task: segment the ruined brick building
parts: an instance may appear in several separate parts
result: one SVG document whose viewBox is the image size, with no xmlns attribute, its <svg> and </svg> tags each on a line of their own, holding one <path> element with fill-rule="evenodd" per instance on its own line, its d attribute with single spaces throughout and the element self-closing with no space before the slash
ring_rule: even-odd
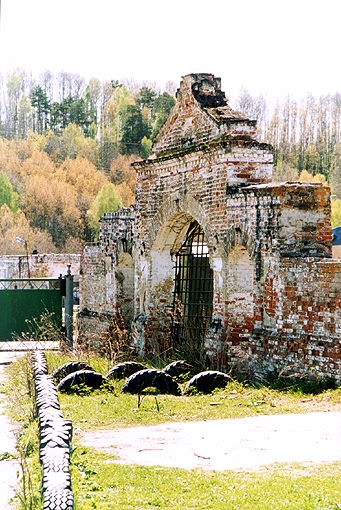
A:
<svg viewBox="0 0 341 510">
<path fill-rule="evenodd" d="M 331 377 L 340 382 L 341 328 L 340 321 L 341 275 L 339 259 L 332 259 L 332 234 L 330 220 L 330 189 L 317 183 L 272 183 L 273 162 L 272 147 L 256 139 L 256 122 L 229 107 L 219 79 L 210 74 L 192 74 L 184 77 L 177 93 L 177 102 L 155 143 L 150 159 L 133 163 L 137 173 L 136 207 L 104 215 L 102 219 L 99 245 L 85 246 L 81 267 L 81 332 L 94 331 L 95 318 L 103 333 L 117 312 L 121 313 L 131 334 L 131 342 L 140 356 L 159 355 L 175 359 L 187 353 L 204 357 L 206 367 L 243 370 L 255 378 L 282 373 L 310 377 Z"/>
</svg>

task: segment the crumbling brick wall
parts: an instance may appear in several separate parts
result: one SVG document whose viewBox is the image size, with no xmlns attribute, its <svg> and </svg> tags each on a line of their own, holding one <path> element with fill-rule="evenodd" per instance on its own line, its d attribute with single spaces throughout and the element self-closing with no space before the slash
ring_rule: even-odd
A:
<svg viewBox="0 0 341 510">
<path fill-rule="evenodd" d="M 132 256 L 133 248 L 134 214 L 134 208 L 127 208 L 115 213 L 107 213 L 101 218 L 100 239 L 99 244 L 86 244 L 81 257 L 80 307 L 78 322 L 80 333 L 79 342 L 88 344 L 97 350 L 101 350 L 101 341 L 110 337 L 112 329 L 117 329 L 117 323 L 122 324 L 125 328 L 129 328 L 134 316 L 133 307 L 134 285 L 134 264 Z"/>
<path fill-rule="evenodd" d="M 176 357 L 180 354 L 173 333 L 174 317 L 178 312 L 175 307 L 176 256 L 184 244 L 189 227 L 195 222 L 204 230 L 212 276 L 212 315 L 201 345 L 207 366 L 243 371 L 254 377 L 264 377 L 269 373 L 287 373 L 340 379 L 339 371 L 340 333 L 339 329 L 340 271 L 339 262 L 332 260 L 332 240 L 330 218 L 330 189 L 317 183 L 272 183 L 273 156 L 271 146 L 256 140 L 256 122 L 230 109 L 220 86 L 220 80 L 209 74 L 197 74 L 184 77 L 177 95 L 177 103 L 154 144 L 152 157 L 134 164 L 137 173 L 136 208 L 125 223 L 118 214 L 102 218 L 100 248 L 102 262 L 111 257 L 111 273 L 119 277 L 105 280 L 106 293 L 112 293 L 112 302 L 103 299 L 104 288 L 97 291 L 94 308 L 101 302 L 104 309 L 123 308 L 124 299 L 133 305 L 124 312 L 131 323 L 131 341 L 140 355 Z M 132 258 L 125 273 L 119 269 L 121 253 L 129 253 Z M 120 287 L 119 278 L 130 283 Z"/>
<path fill-rule="evenodd" d="M 340 383 L 341 335 L 340 318 L 341 320 L 340 304 L 341 264 L 340 260 L 316 258 L 283 258 L 279 266 L 270 268 L 266 276 L 264 303 L 264 320 L 255 329 L 248 355 L 252 373 L 258 378 L 281 374 L 308 377 L 312 379 L 331 378 Z"/>
</svg>

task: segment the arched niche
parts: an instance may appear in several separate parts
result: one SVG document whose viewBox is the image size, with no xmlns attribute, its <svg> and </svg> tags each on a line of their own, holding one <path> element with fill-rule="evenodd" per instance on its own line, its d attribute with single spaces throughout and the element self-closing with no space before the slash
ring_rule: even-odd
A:
<svg viewBox="0 0 341 510">
<path fill-rule="evenodd" d="M 133 319 L 134 313 L 133 309 L 134 293 L 134 262 L 131 254 L 123 251 L 119 257 L 115 272 L 115 275 L 117 283 L 117 304 L 118 304 L 127 327 Z"/>
<path fill-rule="evenodd" d="M 250 256 L 247 249 L 243 245 L 237 244 L 230 252 L 227 258 L 226 273 L 226 289 L 229 315 L 235 311 L 236 314 L 242 314 L 249 317 L 253 317 L 254 308 L 255 264 L 253 260 Z"/>
</svg>

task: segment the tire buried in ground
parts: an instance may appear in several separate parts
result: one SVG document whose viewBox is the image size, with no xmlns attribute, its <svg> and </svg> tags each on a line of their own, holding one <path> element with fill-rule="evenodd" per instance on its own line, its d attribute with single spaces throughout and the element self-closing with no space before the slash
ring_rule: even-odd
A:
<svg viewBox="0 0 341 510">
<path fill-rule="evenodd" d="M 186 385 L 184 391 L 185 394 L 189 392 L 191 389 L 195 389 L 199 392 L 208 393 L 212 391 L 217 388 L 223 388 L 231 381 L 231 377 L 223 372 L 217 371 L 204 371 L 197 374 L 190 379 Z"/>
<path fill-rule="evenodd" d="M 116 365 L 110 369 L 107 375 L 106 374 L 107 379 L 118 379 L 118 380 L 126 378 L 137 372 L 142 370 L 147 369 L 147 367 L 137 362 L 129 361 L 127 362 L 123 362 Z"/>
<path fill-rule="evenodd" d="M 154 369 L 145 369 L 131 375 L 124 384 L 121 390 L 123 393 L 140 394 L 145 388 L 153 387 L 157 389 L 162 393 L 166 393 L 180 396 L 181 392 L 179 385 L 172 378 L 172 377 L 163 371 Z"/>
<path fill-rule="evenodd" d="M 52 372 L 52 376 L 54 380 L 57 384 L 68 375 L 77 371 L 82 370 L 87 370 L 94 371 L 94 369 L 86 363 L 85 362 L 77 361 L 72 361 L 62 365 L 55 369 L 53 373 Z"/>
<path fill-rule="evenodd" d="M 184 360 L 179 360 L 171 363 L 164 367 L 163 371 L 172 377 L 177 377 L 181 375 L 185 374 L 193 370 L 193 366 Z"/>
<path fill-rule="evenodd" d="M 74 391 L 75 387 L 82 385 L 85 385 L 90 388 L 95 389 L 100 388 L 107 379 L 101 374 L 97 372 L 90 370 L 80 370 L 70 374 L 61 380 L 56 389 L 59 391 L 69 392 Z"/>
</svg>

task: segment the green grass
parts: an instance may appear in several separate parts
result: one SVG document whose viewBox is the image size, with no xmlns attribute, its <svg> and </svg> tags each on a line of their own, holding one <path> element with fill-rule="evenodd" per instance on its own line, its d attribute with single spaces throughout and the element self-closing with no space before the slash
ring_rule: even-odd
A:
<svg viewBox="0 0 341 510">
<path fill-rule="evenodd" d="M 210 419 L 239 418 L 258 415 L 300 413 L 341 409 L 341 388 L 332 390 L 326 390 L 319 393 L 305 393 L 299 384 L 288 384 L 280 389 L 274 389 L 265 385 L 257 387 L 233 381 L 223 390 L 216 390 L 210 394 L 195 394 L 188 396 L 157 395 L 154 391 L 146 392 L 139 401 L 138 395 L 122 394 L 121 388 L 124 381 L 112 381 L 105 390 L 99 390 L 87 392 L 82 389 L 81 394 L 66 394 L 60 393 L 59 398 L 65 417 L 74 421 L 76 432 L 100 428 L 115 428 L 140 425 L 154 425 L 165 422 L 186 421 L 194 421 Z M 94 369 L 105 375 L 110 367 L 107 361 L 100 358 L 88 358 L 84 360 L 91 365 Z M 48 353 L 47 357 L 50 373 L 69 358 L 59 356 L 55 353 Z M 315 390 L 311 385 L 310 389 Z"/>
<path fill-rule="evenodd" d="M 141 425 L 154 425 L 165 422 L 186 421 L 194 421 L 212 419 L 239 418 L 248 416 L 291 413 L 304 413 L 310 411 L 326 410 L 339 406 L 334 402 L 341 399 L 341 392 L 327 392 L 322 395 L 309 396 L 298 394 L 286 394 L 266 388 L 245 388 L 239 383 L 230 383 L 225 390 L 216 391 L 212 394 L 175 397 L 171 395 L 156 395 L 151 392 L 144 395 L 139 401 L 138 396 L 120 393 L 121 384 L 117 383 L 114 392 L 102 392 L 97 390 L 91 394 L 80 396 L 76 394 L 60 394 L 59 398 L 65 417 L 72 420 L 76 424 L 79 431 L 100 428 L 114 428 Z"/>
<path fill-rule="evenodd" d="M 80 394 L 60 394 L 59 398 L 64 417 L 73 420 L 74 432 L 72 463 L 72 478 L 77 510 L 99 509 L 104 510 L 138 510 L 142 509 L 185 510 L 197 509 L 266 510 L 335 510 L 341 507 L 341 462 L 324 464 L 315 466 L 294 464 L 272 465 L 257 471 L 246 472 L 190 470 L 117 464 L 113 455 L 106 454 L 80 446 L 80 437 L 83 432 L 100 428 L 115 428 L 142 425 L 152 425 L 173 421 L 187 421 L 209 419 L 236 418 L 264 414 L 300 413 L 315 411 L 339 410 L 341 403 L 341 389 L 318 391 L 310 385 L 311 393 L 298 384 L 280 384 L 280 389 L 263 386 L 258 387 L 232 382 L 223 390 L 217 390 L 213 394 L 185 396 L 158 395 L 151 391 L 145 394 L 139 401 L 137 396 L 120 393 L 122 382 L 115 382 L 101 391 L 90 392 L 83 389 Z M 30 393 L 27 389 L 27 367 L 20 371 L 15 364 L 10 368 L 17 398 L 11 414 L 24 421 L 26 431 L 23 437 L 29 446 L 28 453 L 32 471 L 36 473 L 36 450 L 27 424 L 31 412 Z M 48 353 L 47 358 L 50 372 L 71 358 L 54 353 Z M 106 374 L 110 367 L 108 362 L 100 358 L 85 358 L 88 363 L 101 373 Z M 35 490 L 39 492 L 39 485 L 35 480 Z"/>
<path fill-rule="evenodd" d="M 90 450 L 80 448 L 74 455 L 74 486 L 77 508 L 84 510 L 96 508 L 103 510 L 133 510 L 152 509 L 175 510 L 208 509 L 251 510 L 295 510 L 328 510 L 341 508 L 340 484 L 341 480 L 341 463 L 332 463 L 319 466 L 283 465 L 276 465 L 258 472 L 239 472 L 227 471 L 223 472 L 156 467 L 129 466 L 110 463 L 109 457 Z"/>
</svg>

